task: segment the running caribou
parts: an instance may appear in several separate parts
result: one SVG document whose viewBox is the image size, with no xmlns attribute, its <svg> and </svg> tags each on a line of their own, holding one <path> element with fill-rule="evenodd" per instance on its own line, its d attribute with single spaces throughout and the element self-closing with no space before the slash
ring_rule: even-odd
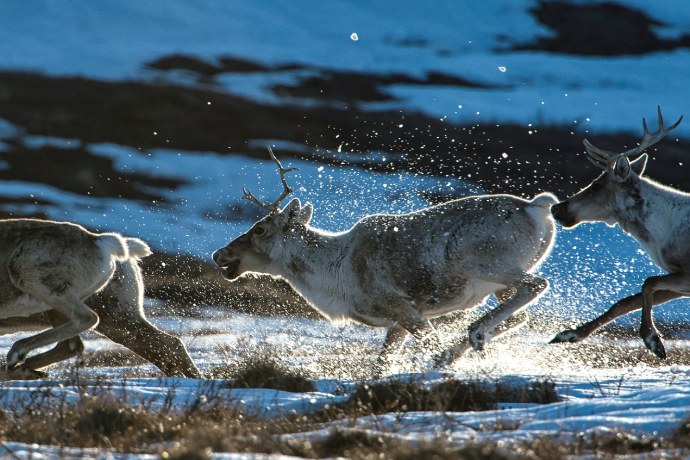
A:
<svg viewBox="0 0 690 460">
<path fill-rule="evenodd" d="M 527 316 L 523 309 L 548 288 L 548 281 L 531 273 L 548 253 L 552 245 L 555 227 L 549 208 L 557 201 L 554 195 L 543 193 L 530 200 L 508 195 L 483 195 L 466 197 L 401 215 L 378 214 L 366 216 L 347 231 L 330 233 L 311 226 L 312 205 L 293 198 L 282 210 L 279 204 L 292 192 L 285 179 L 287 171 L 269 149 L 271 157 L 278 166 L 284 191 L 273 204 L 264 204 L 244 188 L 244 198 L 266 209 L 269 214 L 257 222 L 246 232 L 215 252 L 212 257 L 227 279 L 233 280 L 249 272 L 257 272 L 283 278 L 315 309 L 332 321 L 346 320 L 388 329 L 377 365 L 377 372 L 383 372 L 410 332 L 421 348 L 439 348 L 438 338 L 429 322 L 430 318 L 477 306 L 489 295 L 494 294 L 501 304 L 469 326 L 469 335 L 433 355 L 435 366 L 449 365 L 471 347 L 481 351 L 493 332 L 496 336 L 525 321 Z"/>
<path fill-rule="evenodd" d="M 12 346 L 7 356 L 7 377 L 12 378 L 38 378 L 45 375 L 39 369 L 74 356 L 84 349 L 79 333 L 93 329 L 134 351 L 160 368 L 168 376 L 201 377 L 180 340 L 159 330 L 146 319 L 142 306 L 144 293 L 139 259 L 151 253 L 147 243 L 135 238 L 125 238 L 115 233 L 93 233 L 76 224 L 33 219 L 0 220 L 0 334 L 39 329 L 49 329 L 18 341 Z M 32 350 L 55 343 L 52 349 L 27 357 Z"/>
<path fill-rule="evenodd" d="M 552 212 L 557 221 L 567 228 L 571 228 L 583 222 L 601 221 L 611 226 L 618 224 L 621 229 L 637 240 L 654 262 L 668 274 L 647 278 L 643 284 L 641 292 L 618 301 L 604 314 L 574 329 L 560 332 L 550 343 L 578 342 L 586 338 L 596 330 L 620 316 L 642 308 L 640 335 L 648 349 L 662 359 L 666 357 L 665 347 L 655 327 L 652 316 L 652 307 L 676 298 L 690 296 L 690 195 L 655 182 L 642 176 L 648 159 L 645 150 L 661 140 L 682 121 L 683 117 L 666 129 L 659 106 L 658 111 L 658 131 L 650 133 L 643 118 L 643 137 L 638 147 L 619 153 L 603 150 L 584 140 L 587 159 L 604 172 L 590 184 L 572 197 L 554 206 Z"/>
</svg>

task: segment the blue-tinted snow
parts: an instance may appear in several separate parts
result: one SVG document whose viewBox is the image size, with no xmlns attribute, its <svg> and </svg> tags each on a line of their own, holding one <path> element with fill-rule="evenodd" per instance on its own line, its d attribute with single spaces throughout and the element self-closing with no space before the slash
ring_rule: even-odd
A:
<svg viewBox="0 0 690 460">
<path fill-rule="evenodd" d="M 4 3 L 0 17 L 0 69 L 38 71 L 53 75 L 80 75 L 111 80 L 153 78 L 143 65 L 167 54 L 186 53 L 211 61 L 229 55 L 273 65 L 299 63 L 307 66 L 382 73 L 405 72 L 420 77 L 434 70 L 495 87 L 487 90 L 399 85 L 388 89 L 403 100 L 394 105 L 464 122 L 567 123 L 577 135 L 618 129 L 638 133 L 641 117 L 653 118 L 656 105 L 661 103 L 669 120 L 689 110 L 690 51 L 683 50 L 632 57 L 582 58 L 536 52 L 504 52 L 506 46 L 524 43 L 549 33 L 526 12 L 535 1 L 456 2 L 380 1 L 313 2 L 305 0 L 250 2 L 159 0 L 62 3 L 49 0 Z M 615 228 L 588 224 L 559 234 L 552 256 L 539 270 L 552 281 L 552 288 L 529 312 L 552 323 L 545 330 L 494 341 L 485 357 L 472 353 L 452 370 L 460 377 L 552 377 L 565 401 L 551 406 L 515 407 L 479 414 L 400 414 L 359 421 L 363 426 L 417 439 L 446 433 L 455 442 L 483 438 L 507 440 L 529 439 L 546 434 L 558 437 L 613 433 L 620 428 L 647 434 L 668 434 L 685 419 L 689 400 L 690 368 L 673 366 L 655 369 L 639 366 L 611 371 L 568 366 L 567 351 L 578 347 L 546 347 L 552 331 L 602 312 L 615 299 L 636 291 L 645 277 L 659 272 L 637 244 Z M 166 194 L 169 203 L 146 203 L 123 200 L 97 200 L 34 184 L 4 183 L 2 196 L 47 198 L 54 204 L 44 209 L 51 217 L 143 237 L 156 248 L 205 256 L 250 226 L 250 219 L 223 214 L 229 206 L 252 206 L 240 201 L 241 187 L 248 185 L 257 197 L 273 196 L 279 187 L 273 164 L 211 153 L 156 150 L 146 156 L 119 145 L 94 145 L 91 151 L 114 159 L 120 171 L 145 171 L 188 180 L 188 184 Z M 378 174 L 352 169 L 293 161 L 300 171 L 289 178 L 301 199 L 315 203 L 314 223 L 332 231 L 343 230 L 369 212 L 404 212 L 424 206 L 421 191 L 466 187 L 453 178 L 427 178 L 404 174 Z M 229 359 L 218 349 L 237 346 L 238 337 L 296 349 L 321 350 L 334 344 L 376 346 L 383 338 L 381 330 L 286 318 L 258 319 L 235 315 L 200 320 L 157 318 L 159 325 L 183 336 L 195 359 L 204 370 Z M 332 382 L 320 381 L 318 394 L 298 395 L 270 391 L 234 390 L 247 407 L 261 408 L 265 415 L 301 409 L 337 398 Z M 208 383 L 186 380 L 137 379 L 113 386 L 116 396 L 125 389 L 129 397 L 161 398 L 171 385 L 179 389 L 177 403 L 183 405 Z M 683 0 L 656 2 L 628 0 L 624 4 L 637 7 L 668 25 L 657 31 L 667 38 L 690 32 L 690 11 Z M 266 85 L 296 78 L 303 74 L 287 71 L 280 74 L 229 74 L 218 77 L 225 89 L 262 101 L 277 102 Z M 660 308 L 656 318 L 688 321 L 683 302 Z M 25 397 L 34 384 L 10 383 L 2 385 L 4 398 Z M 30 137 L 27 141 L 68 147 L 70 140 Z M 211 326 L 226 333 L 196 338 L 193 332 Z M 0 120 L 0 139 L 14 136 L 16 128 Z M 113 345 L 89 335 L 87 351 Z M 12 452 L 36 452 L 43 448 L 11 444 Z M 690 125 L 682 124 L 675 133 L 689 138 Z M 123 370 L 101 369 L 104 374 L 117 379 Z M 479 430 L 506 421 L 501 431 Z M 18 336 L 1 338 L 5 350 Z M 54 391 L 76 392 L 68 385 Z"/>
</svg>

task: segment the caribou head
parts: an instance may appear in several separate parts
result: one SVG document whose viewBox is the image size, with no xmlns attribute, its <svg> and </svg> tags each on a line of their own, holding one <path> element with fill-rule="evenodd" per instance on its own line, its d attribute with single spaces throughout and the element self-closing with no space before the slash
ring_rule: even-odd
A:
<svg viewBox="0 0 690 460">
<path fill-rule="evenodd" d="M 682 116 L 671 126 L 665 129 L 660 107 L 658 107 L 658 131 L 650 133 L 643 118 L 643 138 L 638 146 L 623 152 L 617 153 L 597 148 L 585 139 L 586 158 L 603 172 L 599 177 L 578 193 L 564 201 L 553 206 L 552 212 L 557 221 L 566 228 L 573 227 L 583 222 L 601 221 L 611 226 L 626 219 L 625 213 L 639 213 L 642 204 L 638 184 L 646 166 L 648 156 L 644 151 L 661 140 L 682 121 Z"/>
<path fill-rule="evenodd" d="M 212 257 L 215 262 L 222 270 L 223 276 L 228 279 L 233 280 L 248 272 L 273 273 L 272 265 L 276 259 L 275 254 L 280 253 L 280 247 L 284 242 L 287 236 L 300 226 L 305 227 L 309 222 L 312 215 L 312 206 L 308 203 L 302 206 L 298 198 L 292 199 L 281 211 L 280 204 L 292 191 L 286 180 L 285 174 L 297 168 L 284 168 L 269 146 L 269 153 L 273 161 L 277 164 L 283 188 L 281 195 L 271 204 L 264 203 L 256 198 L 247 187 L 243 188 L 243 198 L 269 211 L 268 215 L 257 222 L 246 232 L 238 237 L 222 248 L 213 253 Z"/>
</svg>

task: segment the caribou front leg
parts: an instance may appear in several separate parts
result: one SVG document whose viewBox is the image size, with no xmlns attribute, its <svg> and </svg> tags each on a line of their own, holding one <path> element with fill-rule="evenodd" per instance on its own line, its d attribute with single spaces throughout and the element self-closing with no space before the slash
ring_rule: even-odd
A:
<svg viewBox="0 0 690 460">
<path fill-rule="evenodd" d="M 557 334 L 549 343 L 574 343 L 579 342 L 588 337 L 597 330 L 621 316 L 642 308 L 643 300 L 642 292 L 620 300 L 610 307 L 605 313 L 582 325 L 574 329 L 567 329 Z M 670 291 L 660 290 L 655 292 L 652 301 L 655 306 L 686 295 L 681 293 Z"/>
<path fill-rule="evenodd" d="M 374 372 L 375 377 L 380 377 L 391 368 L 393 361 L 398 354 L 408 334 L 406 330 L 397 323 L 388 328 L 382 349 L 378 357 Z"/>
<path fill-rule="evenodd" d="M 652 314 L 652 308 L 655 304 L 655 292 L 662 290 L 687 293 L 690 292 L 690 274 L 684 273 L 674 273 L 672 274 L 651 277 L 645 280 L 642 290 L 642 315 L 640 329 L 640 335 L 647 348 L 660 358 L 665 360 L 666 354 L 663 342 L 654 324 Z"/>
</svg>

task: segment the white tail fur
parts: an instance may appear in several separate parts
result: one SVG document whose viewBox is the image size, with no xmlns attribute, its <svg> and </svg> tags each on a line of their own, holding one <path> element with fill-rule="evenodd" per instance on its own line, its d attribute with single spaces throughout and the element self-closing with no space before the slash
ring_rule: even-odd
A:
<svg viewBox="0 0 690 460">
<path fill-rule="evenodd" d="M 558 198 L 551 193 L 541 193 L 536 196 L 531 200 L 530 205 L 532 206 L 545 207 L 549 208 L 554 204 L 558 203 Z"/>
<path fill-rule="evenodd" d="M 147 243 L 137 238 L 126 238 L 126 243 L 129 253 L 130 257 L 141 258 L 146 257 L 152 254 L 151 250 Z"/>
<path fill-rule="evenodd" d="M 98 244 L 106 257 L 112 257 L 119 262 L 127 260 L 130 256 L 129 251 L 129 247 L 125 240 L 121 235 L 114 233 L 104 233 L 98 235 Z"/>
</svg>

